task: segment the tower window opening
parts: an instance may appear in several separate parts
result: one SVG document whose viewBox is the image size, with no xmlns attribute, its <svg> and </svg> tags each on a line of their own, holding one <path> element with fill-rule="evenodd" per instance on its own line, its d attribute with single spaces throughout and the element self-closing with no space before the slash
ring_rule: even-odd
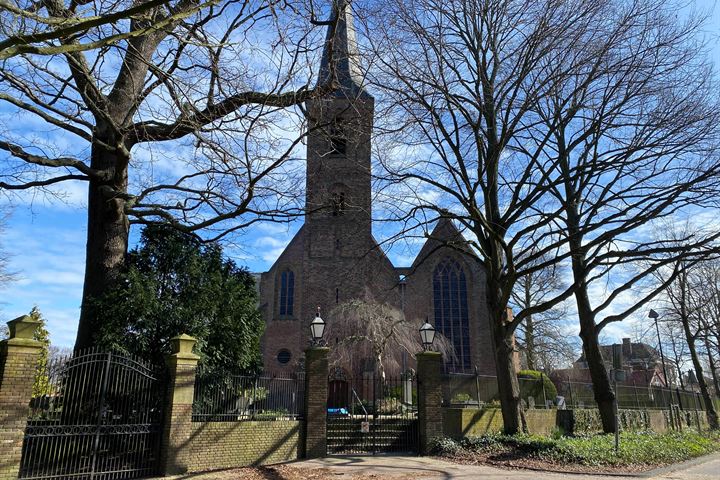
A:
<svg viewBox="0 0 720 480">
<path fill-rule="evenodd" d="M 340 303 L 339 302 L 339 288 L 336 288 L 335 295 L 336 304 Z"/>
<path fill-rule="evenodd" d="M 332 216 L 338 216 L 343 215 L 345 211 L 345 195 L 343 191 L 338 193 L 333 193 L 332 198 Z"/>
<path fill-rule="evenodd" d="M 331 154 L 335 154 L 344 155 L 347 153 L 347 140 L 344 130 L 339 126 L 335 125 L 330 128 L 330 138 Z"/>
</svg>

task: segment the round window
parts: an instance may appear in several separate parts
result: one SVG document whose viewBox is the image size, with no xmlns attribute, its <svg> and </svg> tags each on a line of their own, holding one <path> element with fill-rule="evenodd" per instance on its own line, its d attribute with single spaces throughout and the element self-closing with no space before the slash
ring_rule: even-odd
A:
<svg viewBox="0 0 720 480">
<path fill-rule="evenodd" d="M 286 364 L 290 362 L 292 356 L 290 351 L 286 349 L 281 349 L 277 354 L 277 359 L 280 364 Z"/>
</svg>

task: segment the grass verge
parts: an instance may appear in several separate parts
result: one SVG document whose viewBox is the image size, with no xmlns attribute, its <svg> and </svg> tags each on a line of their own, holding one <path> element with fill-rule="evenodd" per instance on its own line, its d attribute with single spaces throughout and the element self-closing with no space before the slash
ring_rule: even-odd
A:
<svg viewBox="0 0 720 480">
<path fill-rule="evenodd" d="M 447 439 L 438 440 L 435 444 L 435 451 L 438 455 L 464 463 L 477 463 L 508 464 L 519 467 L 526 466 L 560 465 L 565 467 L 569 465 L 589 467 L 616 467 L 612 469 L 630 467 L 634 471 L 683 461 L 720 450 L 720 433 L 684 431 L 660 434 L 651 432 L 623 432 L 620 437 L 620 452 L 614 453 L 614 435 L 591 435 L 553 438 L 534 435 L 491 435 L 479 437 L 468 437 L 458 441 Z"/>
</svg>

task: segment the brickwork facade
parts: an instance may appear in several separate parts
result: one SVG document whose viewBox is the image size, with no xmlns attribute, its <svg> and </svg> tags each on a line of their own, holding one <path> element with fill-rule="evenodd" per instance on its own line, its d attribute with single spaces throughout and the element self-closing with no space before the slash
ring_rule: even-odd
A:
<svg viewBox="0 0 720 480">
<path fill-rule="evenodd" d="M 355 299 L 387 304 L 402 310 L 407 319 L 420 325 L 426 318 L 437 326 L 445 325 L 445 336 L 452 336 L 462 362 L 461 369 L 472 370 L 476 365 L 481 373 L 494 373 L 494 361 L 488 324 L 483 267 L 455 247 L 466 243 L 451 221 L 440 221 L 411 266 L 395 267 L 384 253 L 372 234 L 371 171 L 371 137 L 374 119 L 374 98 L 363 88 L 363 73 L 359 70 L 352 15 L 346 2 L 336 2 L 339 18 L 332 43 L 334 60 L 339 62 L 337 72 L 339 87 L 325 97 L 307 102 L 308 125 L 307 144 L 306 210 L 305 223 L 268 272 L 262 273 L 260 281 L 260 302 L 266 325 L 262 343 L 263 359 L 266 372 L 292 373 L 303 360 L 303 353 L 309 341 L 309 326 L 318 306 L 328 313 L 339 303 Z M 447 289 L 450 294 L 443 298 L 436 292 L 438 272 L 448 262 L 457 267 L 457 285 Z M 328 50 L 322 60 L 320 83 L 328 76 Z M 330 346 L 336 339 L 328 338 Z"/>
<path fill-rule="evenodd" d="M 32 395 L 32 389 L 41 347 L 40 343 L 32 339 L 35 331 L 40 323 L 33 320 L 29 317 L 25 316 L 9 322 L 10 338 L 0 342 L 0 480 L 16 479 L 19 471 L 23 441 L 29 410 L 29 405 Z"/>
</svg>

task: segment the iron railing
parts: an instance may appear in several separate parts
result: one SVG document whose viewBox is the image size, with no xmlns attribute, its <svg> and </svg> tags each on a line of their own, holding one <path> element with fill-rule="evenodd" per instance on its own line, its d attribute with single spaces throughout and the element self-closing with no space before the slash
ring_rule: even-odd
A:
<svg viewBox="0 0 720 480">
<path fill-rule="evenodd" d="M 135 357 L 92 349 L 53 359 L 37 371 L 24 440 L 19 479 L 120 479 L 137 478 L 156 474 L 158 465 L 163 400 L 165 395 L 164 371 Z"/>
<path fill-rule="evenodd" d="M 520 394 L 525 408 L 596 408 L 592 383 L 561 381 L 554 380 L 555 393 L 547 384 L 549 377 L 543 374 L 541 378 L 519 378 Z M 626 382 L 617 386 L 618 406 L 622 409 L 663 409 L 678 408 L 682 411 L 705 411 L 705 406 L 699 392 L 685 390 L 678 388 L 665 388 L 657 386 L 641 386 Z M 497 376 L 466 373 L 445 373 L 442 381 L 443 405 L 459 407 L 470 406 L 483 406 L 499 402 Z M 714 402 L 718 403 L 716 398 L 712 398 Z"/>
<path fill-rule="evenodd" d="M 360 378 L 339 378 L 333 375 L 329 379 L 329 391 L 327 421 L 327 454 L 336 454 L 416 453 L 418 445 L 417 404 L 417 381 L 413 375 L 405 375 L 395 378 L 383 378 L 379 375 L 370 374 Z"/>
<path fill-rule="evenodd" d="M 192 421 L 197 422 L 283 420 L 296 420 L 302 415 L 304 396 L 304 378 L 302 373 L 294 377 L 284 377 L 268 375 L 230 375 L 223 373 L 206 373 L 199 369 L 195 382 Z"/>
</svg>

